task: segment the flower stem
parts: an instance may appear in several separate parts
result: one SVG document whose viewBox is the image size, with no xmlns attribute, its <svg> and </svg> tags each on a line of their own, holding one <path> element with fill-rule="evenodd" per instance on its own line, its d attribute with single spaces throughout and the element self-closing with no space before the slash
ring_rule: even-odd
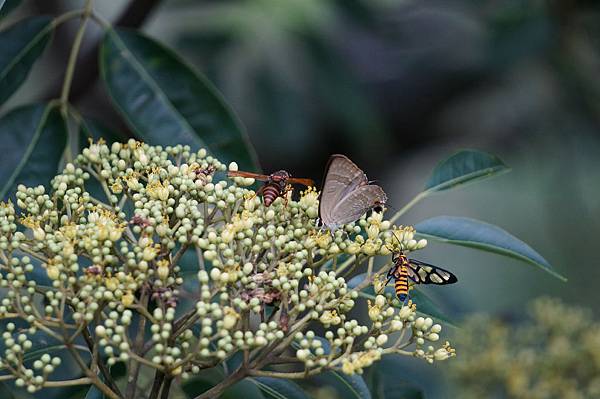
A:
<svg viewBox="0 0 600 399">
<path fill-rule="evenodd" d="M 418 202 L 426 197 L 429 193 L 428 191 L 423 191 L 418 194 L 402 208 L 398 211 L 389 219 L 390 223 L 393 223 L 403 215 Z"/>
<path fill-rule="evenodd" d="M 68 97 L 72 83 L 76 62 L 81 46 L 87 23 L 91 14 L 92 14 L 93 0 L 86 0 L 85 6 L 83 11 L 81 23 L 77 32 L 70 52 L 60 97 L 61 109 L 66 116 L 67 111 Z"/>
</svg>

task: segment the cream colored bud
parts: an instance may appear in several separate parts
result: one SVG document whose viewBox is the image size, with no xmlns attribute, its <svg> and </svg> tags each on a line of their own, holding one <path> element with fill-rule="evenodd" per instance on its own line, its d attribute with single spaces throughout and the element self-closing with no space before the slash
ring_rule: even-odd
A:
<svg viewBox="0 0 600 399">
<path fill-rule="evenodd" d="M 100 325 L 98 325 L 97 327 L 96 325 L 95 331 L 96 335 L 101 338 L 106 336 L 106 330 L 104 326 Z"/>
<path fill-rule="evenodd" d="M 401 321 L 397 320 L 392 320 L 390 326 L 393 331 L 398 331 L 402 329 L 403 328 L 403 324 Z"/>
<path fill-rule="evenodd" d="M 128 307 L 132 305 L 134 301 L 135 297 L 134 296 L 131 292 L 129 292 L 124 295 L 123 296 L 121 299 L 122 304 L 126 307 Z"/>
<path fill-rule="evenodd" d="M 53 265 L 48 265 L 50 266 L 47 266 L 46 270 L 48 277 L 52 280 L 56 280 L 59 278 L 60 274 L 59 268 L 58 267 Z"/>
<path fill-rule="evenodd" d="M 361 248 L 361 246 L 360 245 L 356 243 L 349 244 L 346 248 L 345 252 L 351 255 L 353 255 L 359 252 Z"/>
<path fill-rule="evenodd" d="M 399 318 L 402 320 L 407 320 L 412 314 L 413 313 L 411 308 L 408 306 L 404 306 L 400 309 L 399 314 Z"/>
<path fill-rule="evenodd" d="M 240 170 L 238 168 L 238 164 L 235 162 L 231 162 L 228 167 L 228 170 L 231 171 L 236 171 Z"/>
<path fill-rule="evenodd" d="M 149 262 L 155 258 L 157 254 L 157 252 L 155 248 L 151 246 L 148 246 L 144 248 L 142 255 L 144 260 Z"/>
<path fill-rule="evenodd" d="M 231 242 L 232 242 L 235 237 L 235 230 L 232 228 L 226 228 L 222 231 L 221 236 L 221 238 L 223 242 L 223 243 L 227 244 Z"/>
<path fill-rule="evenodd" d="M 157 274 L 159 278 L 160 279 L 164 281 L 168 278 L 169 274 L 169 269 L 168 265 L 162 265 L 157 268 Z"/>
<path fill-rule="evenodd" d="M 210 272 L 210 276 L 212 280 L 217 281 L 221 279 L 221 272 L 218 268 L 214 267 L 213 267 Z"/>
<path fill-rule="evenodd" d="M 429 340 L 433 342 L 438 341 L 439 339 L 439 335 L 436 333 L 430 333 L 427 338 Z"/>
<path fill-rule="evenodd" d="M 300 349 L 296 351 L 296 356 L 300 361 L 304 361 L 307 360 L 310 354 L 310 351 L 306 349 Z"/>
<path fill-rule="evenodd" d="M 248 275 L 252 273 L 254 269 L 254 268 L 253 264 L 248 262 L 249 263 L 245 263 L 243 267 L 243 273 L 246 275 Z"/>
<path fill-rule="evenodd" d="M 239 318 L 239 315 L 233 308 L 229 307 L 225 307 L 224 309 L 223 326 L 226 330 L 231 330 L 236 325 Z"/>
<path fill-rule="evenodd" d="M 209 279 L 208 273 L 204 270 L 202 270 L 198 272 L 198 279 L 200 283 L 204 283 L 204 284 L 208 283 Z"/>
<path fill-rule="evenodd" d="M 380 230 L 378 226 L 373 224 L 367 228 L 367 232 L 368 238 L 373 240 L 377 238 L 379 234 Z"/>
<path fill-rule="evenodd" d="M 450 355 L 448 351 L 444 348 L 440 348 L 434 352 L 434 357 L 436 361 L 442 361 L 448 359 L 448 358 Z"/>
<path fill-rule="evenodd" d="M 33 229 L 33 236 L 35 240 L 40 241 L 44 240 L 46 235 L 44 230 L 40 227 L 37 227 Z"/>
<path fill-rule="evenodd" d="M 382 346 L 386 344 L 388 340 L 388 336 L 386 334 L 382 334 L 378 336 L 376 340 L 378 346 Z"/>
</svg>

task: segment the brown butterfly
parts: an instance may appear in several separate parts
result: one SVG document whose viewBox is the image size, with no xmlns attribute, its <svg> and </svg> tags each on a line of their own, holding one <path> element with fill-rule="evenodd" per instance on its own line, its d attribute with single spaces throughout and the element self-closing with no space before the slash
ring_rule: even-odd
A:
<svg viewBox="0 0 600 399">
<path fill-rule="evenodd" d="M 332 232 L 341 226 L 356 221 L 369 210 L 384 205 L 387 199 L 386 194 L 379 185 L 370 184 L 365 173 L 346 156 L 334 153 L 330 158 L 327 165 L 320 197 L 319 210 L 319 222 Z"/>
</svg>

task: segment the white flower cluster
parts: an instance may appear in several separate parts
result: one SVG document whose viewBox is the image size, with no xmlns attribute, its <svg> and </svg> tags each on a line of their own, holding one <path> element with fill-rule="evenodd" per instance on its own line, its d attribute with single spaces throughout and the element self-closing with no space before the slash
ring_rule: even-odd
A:
<svg viewBox="0 0 600 399">
<path fill-rule="evenodd" d="M 421 249 L 427 244 L 425 240 L 415 241 L 412 227 L 395 227 L 376 212 L 331 234 L 314 229 L 318 208 L 318 192 L 312 187 L 303 192 L 298 200 L 278 198 L 267 208 L 253 190 L 247 188 L 250 179 L 216 180 L 228 168 L 204 150 L 193 152 L 186 146 L 155 147 L 133 141 L 123 144 L 92 143 L 52 181 L 52 189 L 18 187 L 16 198 L 17 211 L 11 202 L 0 205 L 0 286 L 6 289 L 0 304 L 0 318 L 24 318 L 29 329 L 7 330 L 2 337 L 8 349 L 1 361 L 18 382 L 34 392 L 41 387 L 57 361 L 40 358 L 34 369 L 42 369 L 41 380 L 16 353 L 27 349 L 28 336 L 40 329 L 57 340 L 73 342 L 80 334 L 87 334 L 90 354 L 103 350 L 110 364 L 126 360 L 170 375 L 186 376 L 214 366 L 237 353 L 243 353 L 245 371 L 259 375 L 268 364 L 284 354 L 305 367 L 304 377 L 330 367 L 349 373 L 359 372 L 387 353 L 397 353 L 440 361 L 455 354 L 448 345 L 436 349 L 424 343 L 438 341 L 441 327 L 428 318 L 416 317 L 414 305 L 399 308 L 396 300 L 379 295 L 369 307 L 367 325 L 348 316 L 365 289 L 379 273 L 371 272 L 361 287 L 349 288 L 345 279 L 378 255 L 389 255 L 392 251 Z M 198 263 L 184 270 L 183 258 L 191 253 Z M 151 339 L 134 333 L 149 326 Z M 319 338 L 311 328 L 318 324 L 326 332 Z M 42 274 L 50 283 L 42 288 L 36 282 Z"/>
</svg>

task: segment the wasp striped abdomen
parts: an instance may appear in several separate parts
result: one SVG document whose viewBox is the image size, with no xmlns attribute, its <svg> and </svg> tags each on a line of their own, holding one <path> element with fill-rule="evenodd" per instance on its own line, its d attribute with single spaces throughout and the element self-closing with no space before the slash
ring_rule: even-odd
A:
<svg viewBox="0 0 600 399">
<path fill-rule="evenodd" d="M 265 206 L 268 207 L 281 195 L 281 189 L 279 184 L 275 183 L 268 183 L 261 189 Z"/>
<path fill-rule="evenodd" d="M 403 303 L 408 295 L 408 270 L 406 265 L 402 264 L 396 271 L 394 274 L 395 282 L 395 291 L 398 298 Z"/>
</svg>

